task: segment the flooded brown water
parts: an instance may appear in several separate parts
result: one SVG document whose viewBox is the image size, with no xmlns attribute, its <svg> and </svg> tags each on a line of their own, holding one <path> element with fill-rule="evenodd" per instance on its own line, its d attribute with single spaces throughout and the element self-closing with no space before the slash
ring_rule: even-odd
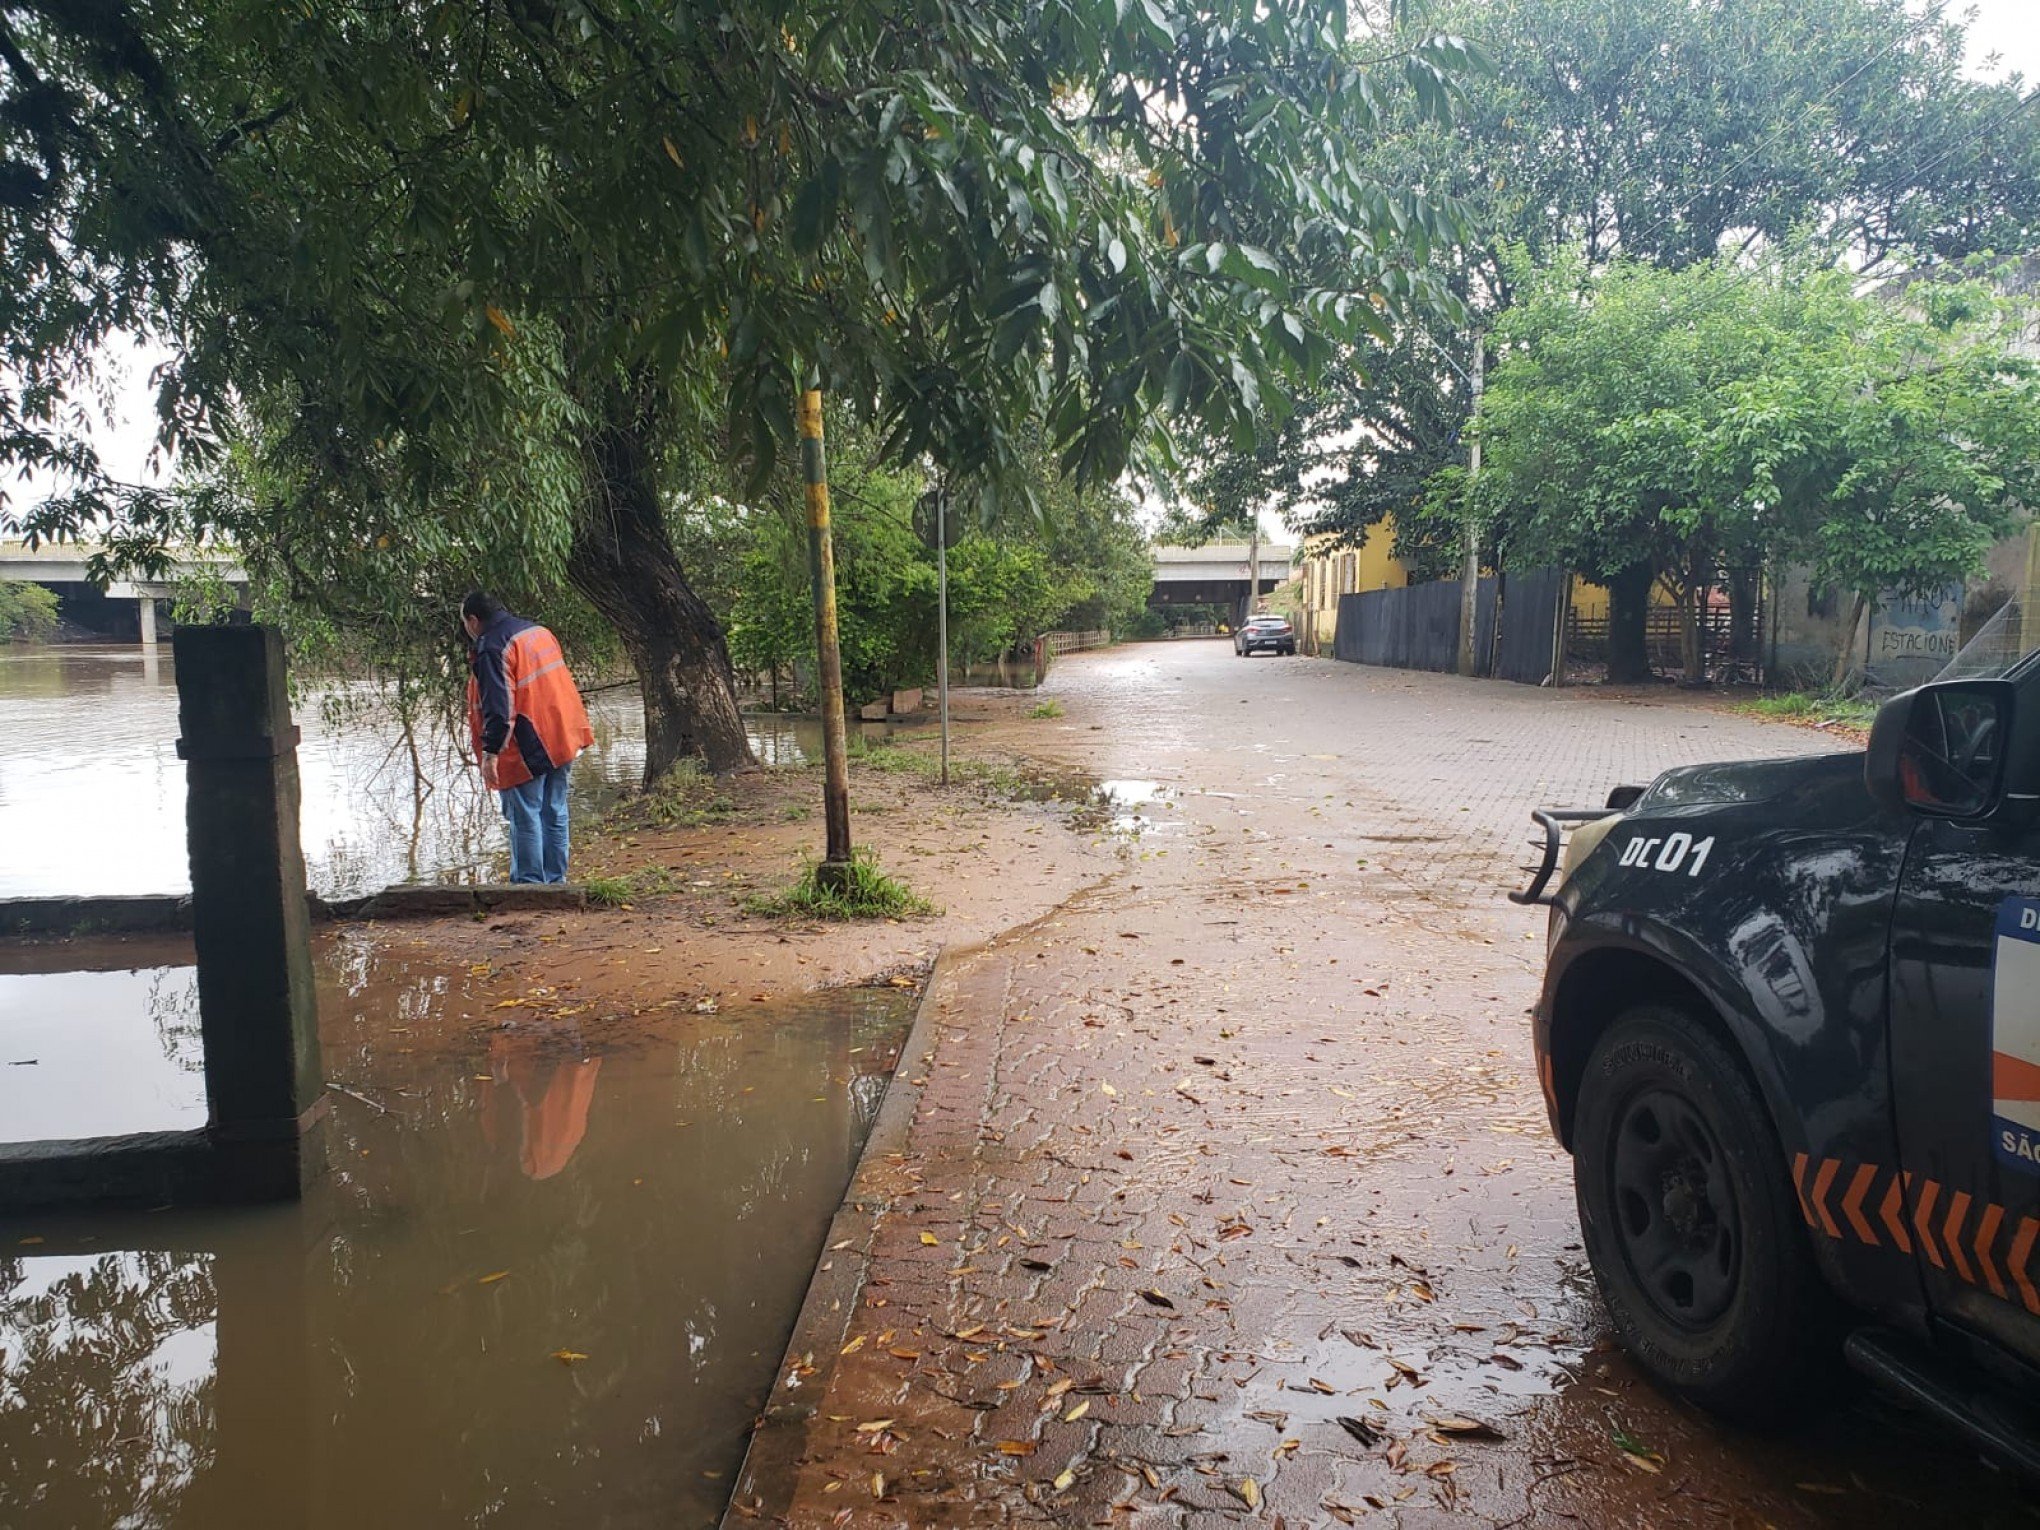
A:
<svg viewBox="0 0 2040 1530">
<path fill-rule="evenodd" d="M 415 964 L 355 932 L 321 946 L 322 1034 L 334 1109 L 325 1131 L 331 1169 L 299 1206 L 0 1221 L 0 1524 L 14 1530 L 324 1527 L 703 1525 L 715 1522 L 835 1209 L 889 1078 L 913 995 L 896 990 L 837 990 L 720 1017 L 676 1007 L 618 1014 L 506 988 L 500 974 Z M 65 948 L 64 959 L 111 985 L 96 1009 L 149 1016 L 150 1044 L 175 1074 L 192 1054 L 179 1003 L 155 1000 L 186 980 L 159 948 Z M 14 975 L 16 1010 L 51 1007 L 80 978 Z M 0 966 L 50 966 L 50 947 L 0 952 Z M 73 1130 L 86 1101 L 48 1106 Z M 10 1090 L 0 1112 L 22 1110 L 25 1094 Z"/>
<path fill-rule="evenodd" d="M 151 657 L 134 647 L 0 645 L 0 897 L 172 893 L 189 888 L 184 832 L 184 771 L 174 752 L 178 731 L 174 669 L 166 649 Z M 310 886 L 328 897 L 360 894 L 394 883 L 502 880 L 508 854 L 497 808 L 443 730 L 426 730 L 410 741 L 371 686 L 308 687 L 294 710 L 301 730 L 302 836 Z M 586 822 L 639 782 L 644 760 L 642 711 L 633 687 L 596 690 L 587 698 L 597 743 L 575 765 L 572 796 L 577 819 Z M 816 746 L 816 724 L 797 718 L 757 717 L 748 720 L 754 748 L 765 763 L 798 763 Z"/>
</svg>

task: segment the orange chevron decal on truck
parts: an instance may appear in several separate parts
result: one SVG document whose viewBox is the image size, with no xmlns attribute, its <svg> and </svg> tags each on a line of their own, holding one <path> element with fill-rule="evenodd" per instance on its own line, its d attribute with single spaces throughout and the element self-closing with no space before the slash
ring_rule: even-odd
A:
<svg viewBox="0 0 2040 1530">
<path fill-rule="evenodd" d="M 1945 1263 L 1935 1242 L 1930 1219 L 1940 1188 L 1938 1182 L 1923 1179 L 1924 1190 L 1916 1199 L 1913 1226 L 1919 1237 L 1920 1246 L 1933 1266 L 1938 1269 L 1945 1269 Z M 1904 1177 L 1910 1190 L 1913 1177 L 1910 1173 Z"/>
<path fill-rule="evenodd" d="M 1859 1166 L 1843 1201 L 1843 1212 L 1859 1240 L 1870 1246 L 1878 1246 L 1879 1241 L 1872 1227 L 1863 1215 L 1861 1203 L 1878 1174 L 1877 1166 L 1866 1163 Z"/>
<path fill-rule="evenodd" d="M 1955 1271 L 1964 1282 L 1972 1285 L 1976 1283 L 1960 1241 L 1962 1224 L 1971 1200 L 1969 1193 L 1960 1191 L 1953 1193 L 1948 1217 L 1943 1227 L 1944 1242 Z"/>
<path fill-rule="evenodd" d="M 1840 1165 L 1837 1159 L 1825 1159 L 1822 1163 L 1814 1184 L 1813 1201 L 1824 1229 L 1830 1237 L 1839 1238 L 1841 1234 L 1840 1230 L 1827 1209 L 1826 1200 Z"/>
<path fill-rule="evenodd" d="M 1981 1218 L 1974 1248 L 1988 1287 L 1992 1294 L 2000 1299 L 2006 1299 L 2007 1293 L 1990 1256 L 2003 1215 L 2003 1208 L 1995 1204 L 1988 1204 Z"/>
<path fill-rule="evenodd" d="M 1900 1176 L 1894 1174 L 1880 1208 L 1880 1216 L 1898 1251 L 1907 1254 L 1911 1253 L 1912 1247 L 1901 1215 L 1903 1204 L 1903 1190 Z"/>
<path fill-rule="evenodd" d="M 2035 1255 L 2040 1248 L 2040 1218 L 2020 1216 L 1995 1203 L 1979 1201 L 1969 1192 L 1950 1188 L 1944 1202 L 1941 1182 L 1886 1169 L 1880 1165 L 1797 1154 L 1793 1157 L 1792 1176 L 1804 1220 L 1813 1231 L 1833 1240 L 1884 1249 L 1879 1225 L 1895 1253 L 1912 1254 L 1916 1234 L 1918 1246 L 1935 1267 L 2002 1300 L 2019 1302 L 2040 1316 L 2040 1285 L 2036 1285 Z M 1837 1183 L 1847 1185 L 1840 1197 L 1840 1222 L 1830 1208 Z M 2017 1228 L 2008 1248 L 2000 1251 L 2000 1239 L 2015 1222 Z M 1864 1209 L 1875 1200 L 1875 1223 Z M 1885 1181 L 1881 1198 L 1874 1196 L 1879 1180 Z"/>
<path fill-rule="evenodd" d="M 2013 1245 L 2009 1261 L 2010 1269 L 2027 1309 L 2036 1315 L 2040 1315 L 2040 1292 L 2036 1292 L 2029 1270 L 2029 1264 L 2035 1241 L 2036 1233 L 2040 1233 L 2040 1221 L 2030 1217 L 2021 1218 L 2019 1231 Z"/>
</svg>

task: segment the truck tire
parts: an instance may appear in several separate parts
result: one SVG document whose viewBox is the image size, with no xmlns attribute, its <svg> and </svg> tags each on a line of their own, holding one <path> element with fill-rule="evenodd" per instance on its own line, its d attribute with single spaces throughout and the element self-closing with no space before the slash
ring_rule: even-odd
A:
<svg viewBox="0 0 2040 1530">
<path fill-rule="evenodd" d="M 1587 1062 L 1578 1097 L 1574 1138 L 1576 1192 L 1587 1254 L 1625 1350 L 1659 1383 L 1717 1414 L 1751 1423 L 1778 1417 L 1834 1362 L 1836 1305 L 1819 1277 L 1781 1149 L 1755 1085 L 1736 1056 L 1686 1012 L 1666 1004 L 1643 1004 L 1622 1013 L 1600 1037 Z"/>
</svg>

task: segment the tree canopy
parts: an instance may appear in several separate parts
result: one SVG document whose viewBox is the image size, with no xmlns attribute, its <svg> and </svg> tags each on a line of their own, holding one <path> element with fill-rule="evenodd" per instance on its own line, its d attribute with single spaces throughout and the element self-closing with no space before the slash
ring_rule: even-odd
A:
<svg viewBox="0 0 2040 1530">
<path fill-rule="evenodd" d="M 889 461 L 928 461 L 997 512 L 999 495 L 1024 487 L 1028 429 L 1045 427 L 1065 470 L 1085 484 L 1112 480 L 1177 421 L 1240 439 L 1343 341 L 1445 298 L 1426 257 L 1456 230 L 1449 205 L 1373 177 L 1363 151 L 1402 98 L 1412 121 L 1442 115 L 1470 50 L 1451 36 L 1402 37 L 1329 0 L 937 0 L 821 6 L 754 0 L 709 10 L 618 0 L 521 0 L 284 10 L 255 2 L 27 0 L 0 20 L 0 250 L 19 279 L 0 303 L 0 340 L 13 384 L 0 401 L 0 448 L 12 462 L 65 466 L 80 487 L 28 513 L 30 530 L 64 535 L 116 514 L 147 525 L 168 507 L 108 481 L 74 423 L 99 348 L 122 332 L 160 336 L 176 353 L 161 382 L 163 438 L 195 461 L 251 439 L 268 495 L 230 524 L 240 535 L 291 543 L 309 589 L 364 545 L 419 567 L 414 536 L 439 521 L 565 575 L 616 628 L 638 669 L 653 722 L 648 770 L 695 750 L 721 767 L 745 760 L 721 631 L 675 558 L 660 512 L 692 455 L 741 466 L 755 489 L 789 439 L 796 388 L 823 385 L 877 429 Z M 222 500 L 184 504 L 202 527 Z"/>
<path fill-rule="evenodd" d="M 1868 603 L 1887 590 L 1918 594 L 1968 576 L 2040 491 L 2040 367 L 2016 352 L 2036 335 L 2033 310 L 1982 283 L 1917 283 L 1859 296 L 1848 272 L 1775 260 L 1755 269 L 1719 259 L 1674 272 L 1624 260 L 1588 281 L 1576 264 L 1524 277 L 1517 303 L 1497 325 L 1496 362 L 1479 427 L 1487 458 L 1472 490 L 1448 475 L 1437 488 L 1490 528 L 1509 565 L 1557 563 L 1631 593 L 1663 577 L 1684 595 L 1691 636 L 1700 598 L 1723 571 L 1780 557 L 1806 560 L 1821 581 Z"/>
<path fill-rule="evenodd" d="M 1477 238 L 1439 253 L 1440 277 L 1471 310 L 1469 322 L 1417 318 L 1388 341 L 1360 340 L 1258 454 L 1238 453 L 1244 497 L 1284 514 L 1297 530 L 1355 544 L 1385 518 L 1395 518 L 1402 555 L 1426 563 L 1440 526 L 1411 514 L 1432 475 L 1465 460 L 1473 337 L 1516 299 L 1515 273 L 1574 261 L 1591 271 L 1619 258 L 1673 271 L 1729 254 L 1812 247 L 1872 277 L 1955 266 L 1978 254 L 2018 255 L 2040 243 L 2040 121 L 2020 80 L 1987 85 L 1965 77 L 1962 24 L 1896 0 L 1751 0 L 1731 6 L 1677 0 L 1447 0 L 1432 9 L 1436 25 L 1472 36 L 1498 66 L 1450 127 L 1410 123 L 1376 162 L 1383 177 L 1457 199 L 1470 209 Z"/>
</svg>

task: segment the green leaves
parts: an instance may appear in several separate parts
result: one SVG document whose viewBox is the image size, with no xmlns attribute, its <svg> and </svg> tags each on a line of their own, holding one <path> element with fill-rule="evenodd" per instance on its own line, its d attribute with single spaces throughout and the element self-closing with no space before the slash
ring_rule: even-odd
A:
<svg viewBox="0 0 2040 1530">
<path fill-rule="evenodd" d="M 2017 517 L 2013 500 L 2039 488 L 2032 464 L 2040 445 L 2040 377 L 2006 347 L 2031 318 L 1981 287 L 1859 297 L 1846 271 L 1778 261 L 1758 269 L 1711 263 L 1675 273 L 1623 264 L 1584 284 L 1576 268 L 1527 279 L 1523 299 L 1497 330 L 1498 358 L 1481 425 L 1488 458 L 1474 500 L 1482 513 L 1503 518 L 1514 553 L 1525 561 L 1552 559 L 1599 578 L 1640 562 L 1671 570 L 1782 557 L 1810 559 L 1826 583 L 1875 599 L 1888 590 L 1920 591 L 1966 577 Z"/>
</svg>

